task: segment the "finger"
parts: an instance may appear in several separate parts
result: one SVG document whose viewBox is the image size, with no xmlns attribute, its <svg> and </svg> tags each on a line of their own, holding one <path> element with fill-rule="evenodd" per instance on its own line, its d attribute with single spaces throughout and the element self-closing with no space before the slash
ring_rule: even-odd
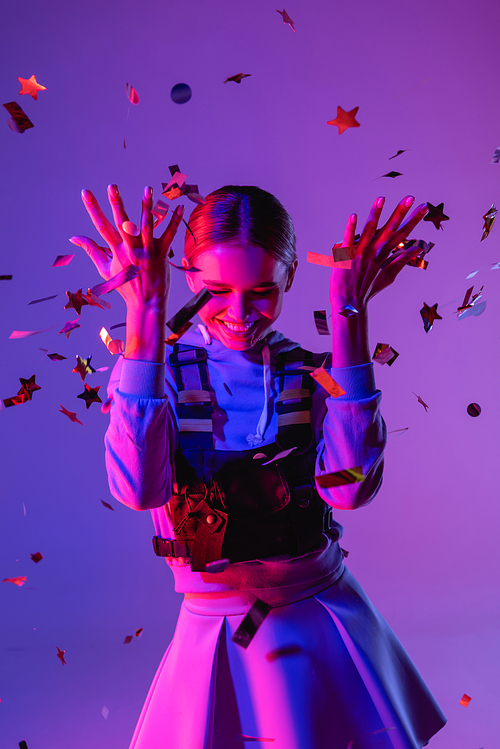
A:
<svg viewBox="0 0 500 749">
<path fill-rule="evenodd" d="M 154 251 L 153 228 L 153 217 L 152 213 L 153 201 L 153 192 L 152 187 L 148 186 L 144 188 L 142 205 L 141 224 L 141 229 L 143 244 L 144 248 L 150 253 Z"/>
<path fill-rule="evenodd" d="M 87 254 L 95 265 L 99 273 L 103 278 L 107 279 L 109 275 L 110 257 L 107 253 L 109 250 L 98 245 L 90 238 L 83 236 L 74 236 L 69 239 L 71 243 L 84 249 Z"/>
<path fill-rule="evenodd" d="M 418 255 L 421 250 L 418 248 L 412 247 L 411 249 L 403 252 L 394 259 L 378 276 L 371 290 L 370 298 L 393 283 L 397 276 L 412 258 Z"/>
<path fill-rule="evenodd" d="M 184 211 L 184 205 L 178 205 L 175 210 L 166 229 L 158 241 L 161 256 L 165 257 L 175 236 L 183 217 Z"/>
<path fill-rule="evenodd" d="M 122 240 L 120 235 L 105 216 L 97 200 L 90 190 L 83 189 L 81 193 L 82 199 L 93 224 L 105 242 L 111 246 L 114 246 Z"/>
<path fill-rule="evenodd" d="M 413 204 L 415 199 L 413 196 L 406 196 L 398 205 L 386 223 L 381 229 L 376 239 L 375 245 L 375 249 L 379 249 L 385 245 L 389 241 L 400 226 L 403 220 Z"/>
<path fill-rule="evenodd" d="M 357 220 L 357 215 L 352 213 L 348 220 L 344 234 L 342 247 L 353 247 L 354 243 L 355 232 Z"/>
<path fill-rule="evenodd" d="M 110 184 L 108 187 L 108 198 L 112 211 L 115 224 L 120 234 L 120 239 L 129 239 L 129 235 L 125 232 L 123 232 L 122 227 L 123 223 L 129 220 L 127 213 L 124 206 L 123 201 L 118 188 L 117 184 Z"/>
<path fill-rule="evenodd" d="M 390 240 L 386 242 L 378 254 L 377 259 L 380 263 L 384 262 L 389 256 L 391 251 L 399 245 L 400 243 L 405 241 L 408 236 L 428 212 L 428 207 L 426 203 L 423 203 L 407 218 L 397 231 L 393 234 Z"/>
<path fill-rule="evenodd" d="M 358 245 L 358 250 L 357 254 L 364 254 L 366 249 L 370 244 L 372 239 L 377 229 L 378 222 L 385 202 L 385 197 L 378 197 L 375 201 L 371 209 L 366 223 L 360 238 Z M 374 255 L 374 250 L 369 253 Z"/>
</svg>

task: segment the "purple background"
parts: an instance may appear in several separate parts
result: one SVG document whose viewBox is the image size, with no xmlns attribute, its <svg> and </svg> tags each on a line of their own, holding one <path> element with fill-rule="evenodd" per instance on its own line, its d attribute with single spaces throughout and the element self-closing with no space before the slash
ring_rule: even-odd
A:
<svg viewBox="0 0 500 749">
<path fill-rule="evenodd" d="M 499 745 L 498 455 L 499 273 L 489 267 L 500 259 L 500 226 L 481 244 L 482 216 L 499 197 L 500 165 L 489 164 L 500 139 L 497 85 L 500 6 L 492 1 L 405 4 L 393 0 L 337 2 L 286 0 L 297 31 L 285 26 L 271 1 L 234 1 L 38 3 L 10 3 L 2 12 L 0 85 L 3 102 L 18 101 L 36 126 L 22 135 L 9 131 L 6 111 L 1 129 L 2 256 L 0 274 L 13 273 L 13 281 L 0 281 L 1 399 L 17 393 L 19 377 L 35 376 L 42 388 L 30 403 L 0 412 L 2 436 L 0 578 L 27 575 L 25 588 L 0 583 L 0 749 L 9 749 L 25 738 L 30 749 L 126 749 L 156 667 L 172 635 L 180 601 L 164 563 L 151 552 L 151 517 L 122 508 L 108 493 L 102 441 L 107 421 L 95 404 L 88 411 L 76 395 L 84 390 L 78 374 L 70 374 L 76 357 L 92 354 L 94 367 L 114 365 L 97 332 L 124 320 L 124 304 L 113 292 L 111 312 L 85 307 L 79 328 L 67 339 L 56 332 L 77 315 L 64 310 L 65 291 L 95 285 L 100 279 L 89 260 L 66 240 L 75 233 L 96 236 L 79 198 L 80 188 L 91 188 L 104 203 L 107 183 L 118 182 L 133 220 L 138 220 L 142 187 L 151 184 L 157 196 L 174 162 L 206 193 L 226 183 L 255 184 L 276 193 L 291 213 L 297 230 L 300 270 L 280 321 L 280 330 L 314 350 L 328 349 L 329 340 L 316 335 L 312 311 L 328 307 L 328 270 L 305 263 L 307 250 L 328 253 L 354 210 L 363 222 L 374 198 L 383 193 L 391 206 L 407 193 L 436 204 L 443 201 L 449 219 L 440 233 L 428 222 L 415 235 L 436 242 L 426 271 L 406 267 L 395 285 L 372 302 L 371 347 L 381 340 L 401 353 L 393 367 L 375 365 L 388 430 L 409 427 L 401 436 L 389 434 L 384 486 L 372 506 L 355 513 L 336 512 L 344 526 L 349 566 L 404 643 L 450 721 L 430 744 L 437 749 L 474 749 Z M 470 284 L 485 285 L 486 312 L 458 322 L 453 313 Z M 335 118 L 337 105 L 359 108 L 360 127 L 340 134 L 325 121 Z M 426 335 L 418 312 L 423 302 L 438 303 L 443 319 Z M 48 88 L 37 97 L 19 96 L 18 78 L 33 75 Z M 178 106 L 169 98 L 172 85 L 186 81 L 194 91 L 190 102 Z M 176 275 L 170 309 L 173 313 L 190 297 L 181 274 Z M 130 107 L 126 151 L 122 144 L 127 114 L 126 81 L 136 87 L 141 103 Z M 22 340 L 8 340 L 11 331 L 54 327 L 53 331 Z M 59 403 L 76 412 L 86 426 L 75 425 L 58 412 Z M 77 253 L 69 267 L 51 268 L 57 254 Z M 42 360 L 41 346 L 66 355 L 67 361 Z M 482 416 L 473 420 L 465 410 L 471 400 L 481 404 Z M 105 386 L 109 372 L 88 376 L 88 384 Z M 239 72 L 253 74 L 239 85 L 222 81 Z M 123 638 L 144 626 L 143 636 L 124 646 Z M 57 293 L 57 299 L 31 306 L 28 301 Z M 405 175 L 396 179 L 375 179 L 393 169 Z M 473 698 L 468 708 L 458 705 L 464 691 Z M 39 550 L 45 558 L 36 566 L 28 555 Z M 56 657 L 56 645 L 66 651 L 66 667 Z M 399 149 L 411 149 L 393 161 L 387 159 Z M 426 414 L 412 390 L 430 406 Z M 466 275 L 481 266 L 478 276 L 467 282 Z M 173 242 L 179 261 L 183 240 Z M 115 506 L 114 513 L 102 506 L 101 498 Z"/>
</svg>

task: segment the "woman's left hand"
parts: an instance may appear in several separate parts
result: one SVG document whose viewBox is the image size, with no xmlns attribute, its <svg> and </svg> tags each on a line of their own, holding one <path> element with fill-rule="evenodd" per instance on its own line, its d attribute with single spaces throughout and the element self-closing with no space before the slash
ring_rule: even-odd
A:
<svg viewBox="0 0 500 749">
<path fill-rule="evenodd" d="M 420 205 L 408 216 L 414 201 L 413 196 L 407 196 L 398 205 L 384 226 L 377 230 L 378 223 L 385 201 L 383 197 L 378 198 L 373 205 L 367 221 L 359 240 L 355 242 L 357 215 L 351 214 L 344 234 L 343 247 L 357 248 L 350 269 L 332 268 L 330 284 L 330 298 L 333 312 L 338 311 L 345 305 L 350 304 L 359 312 L 365 311 L 368 301 L 376 294 L 393 283 L 398 274 L 411 258 L 416 256 L 421 250 L 415 246 L 394 256 L 393 260 L 381 267 L 398 245 L 406 240 L 408 236 L 429 211 L 426 203 Z"/>
</svg>

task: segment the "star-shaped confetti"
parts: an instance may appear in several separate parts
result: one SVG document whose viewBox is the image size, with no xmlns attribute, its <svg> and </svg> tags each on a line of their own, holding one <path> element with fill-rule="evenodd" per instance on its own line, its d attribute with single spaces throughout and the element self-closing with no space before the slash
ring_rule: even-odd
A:
<svg viewBox="0 0 500 749">
<path fill-rule="evenodd" d="M 66 662 L 64 658 L 65 650 L 61 650 L 57 645 L 57 656 L 60 660 L 62 664 L 62 665 L 66 665 Z"/>
<path fill-rule="evenodd" d="M 26 396 L 28 400 L 32 400 L 32 393 L 36 391 L 41 389 L 41 386 L 37 385 L 35 381 L 35 374 L 28 379 L 23 378 L 19 378 L 22 388 L 18 391 L 18 395 L 22 394 Z"/>
<path fill-rule="evenodd" d="M 85 401 L 87 409 L 89 408 L 92 403 L 102 403 L 101 398 L 97 395 L 100 385 L 94 388 L 88 387 L 90 386 L 85 382 L 85 391 L 77 396 L 79 398 Z"/>
<path fill-rule="evenodd" d="M 224 82 L 224 84 L 228 82 L 234 82 L 240 84 L 242 79 L 246 77 L 251 77 L 251 74 L 248 74 L 240 73 L 238 74 L 237 74 L 227 78 Z"/>
<path fill-rule="evenodd" d="M 493 204 L 490 209 L 485 214 L 483 217 L 484 222 L 483 229 L 483 233 L 480 241 L 482 241 L 488 236 L 495 221 L 498 211 Z"/>
<path fill-rule="evenodd" d="M 43 555 L 39 552 L 35 552 L 37 553 L 30 554 L 30 558 L 31 558 L 33 562 L 37 563 L 43 559 Z"/>
<path fill-rule="evenodd" d="M 77 355 L 76 357 L 77 363 L 75 367 L 73 368 L 72 373 L 79 373 L 83 382 L 87 374 L 95 373 L 96 371 L 90 364 L 92 357 L 92 355 L 85 359 Z"/>
<path fill-rule="evenodd" d="M 69 291 L 65 291 L 68 298 L 68 303 L 64 307 L 64 309 L 69 309 L 73 308 L 79 316 L 81 313 L 81 308 L 89 304 L 89 303 L 84 297 L 82 293 L 82 287 L 77 292 L 73 293 Z"/>
<path fill-rule="evenodd" d="M 443 318 L 437 313 L 438 303 L 431 306 L 427 305 L 424 301 L 420 314 L 422 318 L 424 326 L 425 332 L 428 333 L 432 329 L 433 323 L 437 319 L 441 320 Z"/>
<path fill-rule="evenodd" d="M 342 107 L 338 106 L 337 109 L 337 117 L 333 120 L 327 122 L 327 124 L 337 126 L 339 134 L 341 134 L 347 129 L 351 127 L 359 127 L 360 123 L 356 121 L 355 117 L 360 107 L 356 107 L 349 111 L 345 111 Z"/>
<path fill-rule="evenodd" d="M 420 404 L 421 404 L 426 412 L 428 412 L 429 406 L 425 403 L 421 397 L 412 391 L 415 396 Z"/>
<path fill-rule="evenodd" d="M 449 217 L 444 214 L 444 203 L 441 203 L 435 206 L 428 202 L 427 204 L 428 212 L 423 220 L 426 221 L 432 222 L 437 229 L 443 229 L 441 222 L 449 220 Z"/>
<path fill-rule="evenodd" d="M 81 327 L 78 321 L 78 319 L 77 319 L 73 321 L 67 321 L 65 325 L 59 332 L 59 334 L 64 333 L 68 339 L 69 337 L 71 332 L 77 328 Z"/>
<path fill-rule="evenodd" d="M 34 74 L 28 79 L 18 77 L 18 80 L 21 84 L 21 89 L 18 94 L 27 94 L 31 95 L 34 100 L 37 100 L 38 95 L 38 91 L 46 90 L 46 87 L 38 83 Z"/>
<path fill-rule="evenodd" d="M 27 580 L 27 576 L 18 576 L 20 577 L 5 578 L 1 581 L 4 582 L 9 582 L 19 587 L 21 587 L 25 584 Z"/>
<path fill-rule="evenodd" d="M 60 407 L 59 411 L 68 417 L 72 422 L 76 422 L 82 425 L 84 425 L 77 417 L 77 416 L 76 412 L 72 412 L 66 409 L 64 406 L 60 405 Z"/>
<path fill-rule="evenodd" d="M 295 32 L 295 28 L 294 23 L 290 16 L 288 14 L 284 8 L 282 12 L 278 10 L 275 12 L 277 12 L 282 16 L 284 24 L 288 24 Z"/>
</svg>

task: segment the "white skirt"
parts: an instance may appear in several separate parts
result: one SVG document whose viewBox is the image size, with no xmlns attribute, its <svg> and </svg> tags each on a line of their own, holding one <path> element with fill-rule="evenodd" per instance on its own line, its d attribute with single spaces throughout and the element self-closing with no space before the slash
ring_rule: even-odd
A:
<svg viewBox="0 0 500 749">
<path fill-rule="evenodd" d="M 264 620 L 246 650 L 230 640 L 254 598 L 249 591 L 226 598 L 188 598 L 183 602 L 173 639 L 162 660 L 149 691 L 130 745 L 130 749 L 245 749 L 261 743 L 280 749 L 420 749 L 445 723 L 445 719 L 417 670 L 392 630 L 371 603 L 352 574 L 346 568 L 341 577 L 327 589 L 296 602 L 273 608 Z"/>
</svg>

